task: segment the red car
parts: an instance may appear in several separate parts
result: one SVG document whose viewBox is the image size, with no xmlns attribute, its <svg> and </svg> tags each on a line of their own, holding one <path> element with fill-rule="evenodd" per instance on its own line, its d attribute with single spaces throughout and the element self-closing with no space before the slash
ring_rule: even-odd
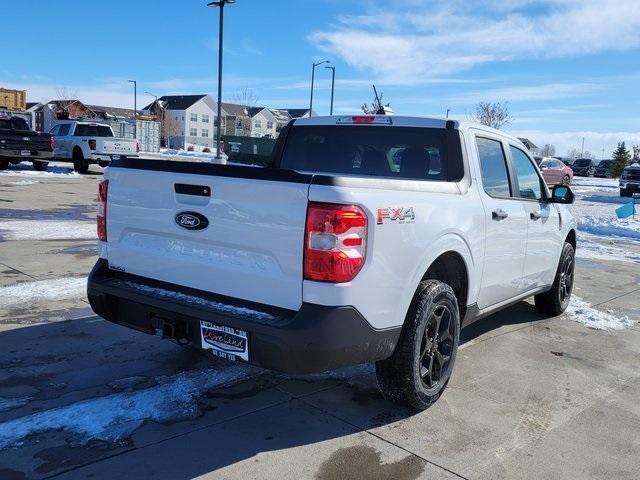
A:
<svg viewBox="0 0 640 480">
<path fill-rule="evenodd" d="M 573 178 L 573 170 L 568 166 L 559 160 L 553 159 L 546 159 L 541 162 L 539 166 L 543 177 L 548 185 L 562 184 L 563 185 L 569 185 Z"/>
</svg>

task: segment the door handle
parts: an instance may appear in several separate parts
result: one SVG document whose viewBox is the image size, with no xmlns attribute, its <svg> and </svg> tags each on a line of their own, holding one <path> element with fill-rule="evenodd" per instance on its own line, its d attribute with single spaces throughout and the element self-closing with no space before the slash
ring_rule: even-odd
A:
<svg viewBox="0 0 640 480">
<path fill-rule="evenodd" d="M 541 218 L 541 213 L 538 211 L 533 211 L 535 212 L 531 212 L 530 215 L 531 220 L 537 220 Z"/>
<path fill-rule="evenodd" d="M 504 211 L 501 209 L 497 209 L 492 212 L 492 219 L 498 221 L 503 220 L 508 217 L 508 213 Z"/>
</svg>

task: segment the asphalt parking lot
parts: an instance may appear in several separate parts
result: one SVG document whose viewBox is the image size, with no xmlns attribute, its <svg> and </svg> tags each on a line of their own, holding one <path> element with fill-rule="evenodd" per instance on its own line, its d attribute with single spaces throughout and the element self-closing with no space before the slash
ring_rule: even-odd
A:
<svg viewBox="0 0 640 480">
<path fill-rule="evenodd" d="M 47 478 L 258 478 L 303 479 L 387 478 L 392 479 L 442 478 L 640 479 L 640 368 L 640 232 L 640 227 L 632 221 L 619 225 L 610 218 L 618 200 L 613 183 L 577 179 L 575 213 L 584 218 L 578 246 L 575 299 L 567 313 L 550 319 L 536 312 L 531 302 L 522 302 L 464 330 L 461 349 L 449 388 L 430 410 L 417 414 L 381 400 L 370 364 L 319 375 L 290 377 L 210 358 L 160 339 L 116 326 L 93 315 L 84 296 L 84 281 L 96 258 L 94 223 L 97 185 L 103 173 L 93 165 L 90 176 L 75 175 L 66 164 L 52 164 L 49 172 L 34 172 L 27 166 L 0 173 L 0 479 Z"/>
</svg>

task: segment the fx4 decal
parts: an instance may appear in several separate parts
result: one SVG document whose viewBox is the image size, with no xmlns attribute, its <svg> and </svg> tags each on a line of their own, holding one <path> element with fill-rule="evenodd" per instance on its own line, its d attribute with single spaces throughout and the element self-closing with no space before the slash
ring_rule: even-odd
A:
<svg viewBox="0 0 640 480">
<path fill-rule="evenodd" d="M 400 223 L 411 223 L 415 222 L 415 215 L 413 207 L 400 207 L 398 208 L 381 208 L 377 210 L 377 224 L 383 224 L 386 219 Z"/>
</svg>

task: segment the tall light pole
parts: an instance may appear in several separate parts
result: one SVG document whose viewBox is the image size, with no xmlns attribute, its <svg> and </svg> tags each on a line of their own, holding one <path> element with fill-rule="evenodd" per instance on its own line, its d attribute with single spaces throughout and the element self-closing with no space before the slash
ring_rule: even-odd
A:
<svg viewBox="0 0 640 480">
<path fill-rule="evenodd" d="M 314 88 L 315 68 L 318 66 L 323 64 L 327 64 L 331 63 L 330 61 L 326 60 L 323 61 L 314 63 L 313 62 L 312 70 L 311 85 L 310 104 L 309 113 L 309 117 L 312 117 L 313 101 Z"/>
<path fill-rule="evenodd" d="M 331 115 L 333 115 L 334 98 L 335 82 L 335 73 L 336 67 L 334 66 L 327 66 L 324 68 L 332 70 L 332 74 L 331 93 L 330 114 Z"/>
<path fill-rule="evenodd" d="M 222 80 L 223 58 L 223 37 L 224 15 L 224 9 L 225 5 L 235 3 L 236 0 L 221 0 L 208 3 L 207 6 L 212 7 L 219 7 L 219 37 L 218 72 L 218 89 L 217 112 L 216 145 L 216 159 L 219 163 L 221 160 L 221 138 L 222 118 L 221 120 L 222 111 L 221 107 L 222 101 Z"/>
<path fill-rule="evenodd" d="M 446 117 L 448 120 L 449 116 L 449 113 L 451 109 L 447 109 L 446 112 Z"/>
<path fill-rule="evenodd" d="M 133 83 L 134 89 L 134 139 L 137 139 L 137 81 L 135 80 L 128 80 L 128 82 Z"/>
<path fill-rule="evenodd" d="M 582 138 L 581 155 L 582 158 L 584 154 L 584 145 L 585 139 L 583 136 Z"/>
</svg>

